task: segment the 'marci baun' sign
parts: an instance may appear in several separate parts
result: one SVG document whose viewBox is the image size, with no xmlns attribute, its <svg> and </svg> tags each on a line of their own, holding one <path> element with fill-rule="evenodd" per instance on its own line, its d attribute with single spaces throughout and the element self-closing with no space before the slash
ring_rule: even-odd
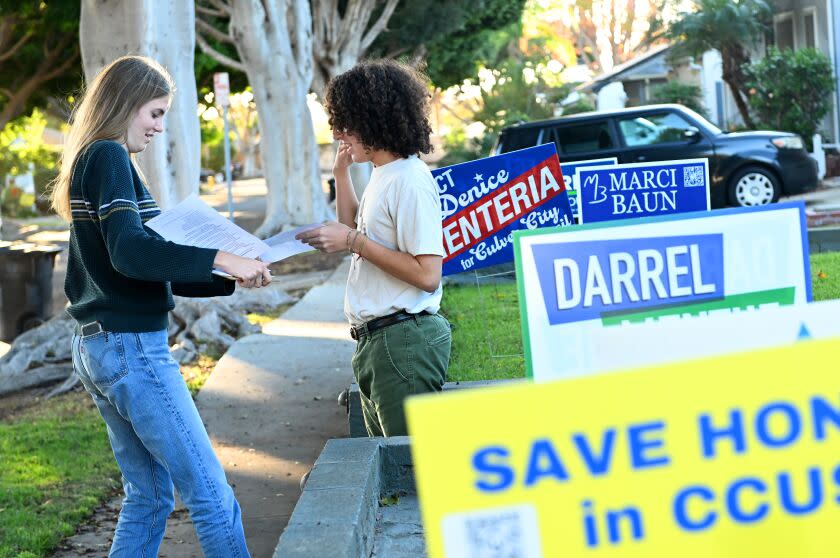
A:
<svg viewBox="0 0 840 558">
<path fill-rule="evenodd" d="M 708 159 L 688 159 L 683 160 L 592 167 L 587 166 L 576 169 L 575 185 L 578 195 L 579 219 L 581 223 L 587 223 L 710 210 Z"/>
</svg>

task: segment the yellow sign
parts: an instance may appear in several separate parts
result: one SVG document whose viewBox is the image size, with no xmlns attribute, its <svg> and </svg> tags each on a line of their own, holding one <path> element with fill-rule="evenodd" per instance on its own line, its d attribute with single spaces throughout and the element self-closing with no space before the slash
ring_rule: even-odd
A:
<svg viewBox="0 0 840 558">
<path fill-rule="evenodd" d="M 428 553 L 431 558 L 515 557 L 670 558 L 823 558 L 840 555 L 840 339 L 829 339 L 777 349 L 537 385 L 529 383 L 411 398 L 406 405 Z"/>
</svg>

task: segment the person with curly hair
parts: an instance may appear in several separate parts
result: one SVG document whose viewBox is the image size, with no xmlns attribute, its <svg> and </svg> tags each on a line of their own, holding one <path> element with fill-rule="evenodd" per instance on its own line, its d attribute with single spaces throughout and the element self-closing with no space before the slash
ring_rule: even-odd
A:
<svg viewBox="0 0 840 558">
<path fill-rule="evenodd" d="M 441 279 L 443 251 L 440 203 L 436 180 L 417 154 L 431 152 L 428 84 L 419 72 L 392 60 L 365 61 L 330 81 L 326 89 L 325 104 L 334 138 L 341 141 L 334 165 L 338 222 L 329 222 L 320 227 L 300 234 L 297 238 L 324 252 L 350 251 L 353 255 L 346 292 L 344 309 L 357 347 L 351 363 L 360 391 L 365 425 L 370 436 L 407 435 L 403 401 L 411 394 L 440 391 L 445 381 L 451 346 L 450 324 L 438 312 L 442 295 Z M 374 169 L 360 202 L 356 196 L 349 173 L 351 163 L 373 162 Z"/>
</svg>

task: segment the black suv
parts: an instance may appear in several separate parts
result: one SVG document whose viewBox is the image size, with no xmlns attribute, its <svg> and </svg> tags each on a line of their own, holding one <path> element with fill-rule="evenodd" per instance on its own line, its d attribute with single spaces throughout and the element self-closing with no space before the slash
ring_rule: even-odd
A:
<svg viewBox="0 0 840 558">
<path fill-rule="evenodd" d="M 777 201 L 780 195 L 798 194 L 815 189 L 818 182 L 817 165 L 807 152 L 800 137 L 790 133 L 765 131 L 726 133 L 695 112 L 683 106 L 670 104 L 644 106 L 612 111 L 594 112 L 514 125 L 503 129 L 491 154 L 495 155 L 554 141 L 561 163 L 615 156 L 620 164 L 640 162 L 697 158 L 707 158 L 709 162 L 711 207 L 762 205 Z"/>
</svg>

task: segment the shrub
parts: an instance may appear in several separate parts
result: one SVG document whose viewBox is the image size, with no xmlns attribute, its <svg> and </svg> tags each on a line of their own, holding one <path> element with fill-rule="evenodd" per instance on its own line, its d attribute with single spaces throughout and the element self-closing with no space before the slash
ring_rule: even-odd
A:
<svg viewBox="0 0 840 558">
<path fill-rule="evenodd" d="M 761 126 L 799 134 L 811 149 L 812 136 L 818 131 L 821 121 L 831 108 L 831 94 L 834 90 L 834 77 L 831 63 L 827 56 L 814 49 L 782 50 L 772 47 L 764 58 L 745 67 L 750 106 Z"/>
<path fill-rule="evenodd" d="M 700 87 L 675 81 L 670 81 L 665 84 L 653 88 L 651 99 L 657 103 L 679 104 L 687 107 L 706 117 L 706 112 L 701 99 L 702 93 Z"/>
<path fill-rule="evenodd" d="M 48 121 L 39 110 L 35 109 L 30 116 L 21 117 L 7 124 L 0 132 L 0 197 L 0 202 L 4 213 L 11 216 L 24 217 L 33 215 L 32 207 L 34 202 L 38 208 L 46 210 L 49 204 L 40 202 L 49 183 L 56 174 L 60 152 L 58 148 L 45 144 L 43 140 L 43 134 Z M 23 175 L 32 171 L 36 195 L 26 194 L 13 187 L 4 188 L 7 176 Z"/>
<path fill-rule="evenodd" d="M 562 114 L 564 116 L 589 112 L 595 111 L 596 107 L 591 102 L 587 100 L 581 99 L 567 106 L 563 107 Z"/>
</svg>

